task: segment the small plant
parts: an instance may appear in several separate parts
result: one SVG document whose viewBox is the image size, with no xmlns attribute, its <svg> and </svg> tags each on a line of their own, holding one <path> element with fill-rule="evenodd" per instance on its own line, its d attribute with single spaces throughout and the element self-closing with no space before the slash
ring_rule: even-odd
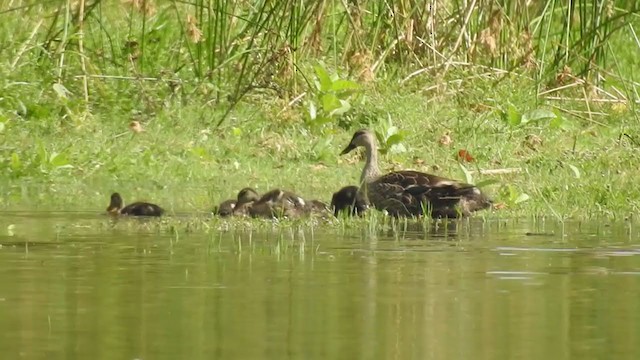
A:
<svg viewBox="0 0 640 360">
<path fill-rule="evenodd" d="M 402 143 L 405 137 L 405 131 L 400 130 L 397 126 L 393 125 L 393 123 L 389 115 L 386 122 L 380 125 L 381 128 L 375 130 L 375 132 L 379 146 L 379 150 L 381 154 L 389 154 L 404 153 L 407 149 Z"/>
<path fill-rule="evenodd" d="M 12 175 L 17 178 L 30 175 L 35 175 L 39 174 L 50 175 L 58 170 L 74 168 L 69 162 L 67 155 L 63 152 L 57 152 L 49 153 L 42 144 L 38 144 L 36 152 L 33 156 L 24 158 L 20 156 L 17 152 L 13 152 L 7 162 L 4 164 Z"/>
<path fill-rule="evenodd" d="M 500 110 L 500 115 L 504 123 L 513 129 L 531 124 L 543 125 L 545 124 L 552 129 L 567 129 L 570 127 L 570 123 L 566 119 L 556 112 L 542 108 L 532 110 L 522 113 L 513 105 L 509 103 L 507 109 Z"/>
<path fill-rule="evenodd" d="M 323 65 L 317 64 L 314 68 L 316 78 L 314 80 L 314 98 L 308 101 L 308 113 L 307 124 L 311 127 L 320 128 L 328 124 L 333 124 L 352 108 L 350 101 L 354 95 L 360 91 L 360 86 L 356 83 L 352 81 L 339 78 L 337 74 L 330 75 Z"/>
<path fill-rule="evenodd" d="M 476 184 L 474 182 L 473 176 L 472 172 L 467 169 L 460 161 L 458 164 L 465 178 L 465 183 L 470 184 L 480 188 L 498 183 L 499 183 L 499 181 L 495 179 L 489 179 L 481 181 Z"/>
<path fill-rule="evenodd" d="M 531 197 L 526 193 L 522 192 L 513 185 L 508 184 L 501 187 L 500 192 L 500 196 L 508 207 L 512 207 L 518 204 L 528 201 Z"/>
</svg>

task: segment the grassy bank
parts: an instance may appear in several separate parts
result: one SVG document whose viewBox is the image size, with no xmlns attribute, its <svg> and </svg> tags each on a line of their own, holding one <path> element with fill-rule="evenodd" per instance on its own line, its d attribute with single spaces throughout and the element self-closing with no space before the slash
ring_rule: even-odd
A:
<svg viewBox="0 0 640 360">
<path fill-rule="evenodd" d="M 25 150 L 12 152 L 20 155 L 19 166 L 9 160 L 13 170 L 2 175 L 3 192 L 2 201 L 5 208 L 20 206 L 55 208 L 102 209 L 111 191 L 118 190 L 128 197 L 152 199 L 174 210 L 191 211 L 208 209 L 217 202 L 234 194 L 243 186 L 254 186 L 260 190 L 276 187 L 290 188 L 306 196 L 329 200 L 332 192 L 343 186 L 357 183 L 362 164 L 356 156 L 339 157 L 339 152 L 350 140 L 352 131 L 339 128 L 316 134 L 301 124 L 301 113 L 291 109 L 279 114 L 286 103 L 265 99 L 239 107 L 231 121 L 217 128 L 202 126 L 199 107 L 170 107 L 141 122 L 145 132 L 135 133 L 127 129 L 132 115 L 118 111 L 93 115 L 77 124 L 45 122 L 41 126 L 9 124 L 4 131 L 8 143 Z M 506 102 L 522 109 L 532 109 L 521 90 L 513 96 L 513 87 L 524 88 L 521 81 L 484 90 L 472 89 L 464 94 L 492 92 L 501 103 L 469 97 L 461 101 L 457 96 L 432 99 L 428 96 L 386 87 L 367 92 L 357 105 L 365 115 L 356 120 L 382 131 L 389 127 L 388 119 L 405 132 L 401 143 L 407 151 L 386 154 L 382 167 L 389 170 L 407 168 L 429 171 L 456 178 L 466 179 L 455 157 L 459 149 L 467 149 L 476 160 L 463 165 L 468 169 L 520 168 L 522 172 L 503 175 L 474 175 L 474 182 L 495 178 L 499 183 L 487 187 L 495 199 L 508 205 L 505 211 L 520 215 L 557 213 L 568 216 L 623 215 L 635 212 L 640 203 L 640 189 L 636 181 L 638 161 L 636 144 L 621 133 L 635 122 L 628 112 L 606 105 L 609 124 L 599 125 L 567 120 L 567 129 L 553 127 L 544 121 L 514 127 L 505 123 L 498 109 Z M 449 131 L 453 143 L 448 146 L 440 145 L 440 138 Z M 522 194 L 529 194 L 529 200 L 519 203 Z"/>
<path fill-rule="evenodd" d="M 337 155 L 359 127 L 373 127 L 385 141 L 382 169 L 417 169 L 477 183 L 494 180 L 484 188 L 502 205 L 499 217 L 535 216 L 624 218 L 636 213 L 640 204 L 640 187 L 637 183 L 640 138 L 637 102 L 639 44 L 633 36 L 637 18 L 624 18 L 628 21 L 608 36 L 604 54 L 585 72 L 579 71 L 581 56 L 558 63 L 552 51 L 562 41 L 535 42 L 535 66 L 501 55 L 509 52 L 499 46 L 509 42 L 493 28 L 499 45 L 483 57 L 468 57 L 470 49 L 452 46 L 458 37 L 449 34 L 451 58 L 431 62 L 424 50 L 390 46 L 407 35 L 392 37 L 394 26 L 379 27 L 380 50 L 363 53 L 361 49 L 375 49 L 372 35 L 364 32 L 359 42 L 341 35 L 349 32 L 336 14 L 314 8 L 298 16 L 309 20 L 314 15 L 328 20 L 315 52 L 309 43 L 316 22 L 308 20 L 293 39 L 285 31 L 272 38 L 260 31 L 202 15 L 200 7 L 158 2 L 155 13 L 147 13 L 122 5 L 108 7 L 98 2 L 83 22 L 73 16 L 81 10 L 60 3 L 58 7 L 27 8 L 3 13 L 5 38 L 10 47 L 0 55 L 3 64 L 0 139 L 0 206 L 5 209 L 56 209 L 103 210 L 112 191 L 120 191 L 128 200 L 150 199 L 175 212 L 208 210 L 247 185 L 262 191 L 275 187 L 289 188 L 307 197 L 329 200 L 333 191 L 357 181 L 363 164 L 357 155 Z M 483 29 L 491 29 L 491 17 L 486 14 L 473 19 L 486 21 L 464 29 L 477 38 Z M 479 169 L 516 169 L 520 171 L 494 175 L 468 174 Z M 460 162 L 455 154 L 466 149 L 475 160 Z M 227 59 L 207 51 L 211 47 L 226 48 Z M 250 49 L 250 41 L 257 50 L 248 54 L 232 46 Z M 132 121 L 138 121 L 144 131 L 129 128 Z M 194 38 L 194 30 L 203 31 L 203 41 Z M 228 33 L 216 31 L 214 25 L 230 29 Z M 271 17 L 254 19 L 272 24 Z M 185 21 L 188 12 L 198 20 Z M 284 44 L 298 44 L 293 51 Z"/>
</svg>

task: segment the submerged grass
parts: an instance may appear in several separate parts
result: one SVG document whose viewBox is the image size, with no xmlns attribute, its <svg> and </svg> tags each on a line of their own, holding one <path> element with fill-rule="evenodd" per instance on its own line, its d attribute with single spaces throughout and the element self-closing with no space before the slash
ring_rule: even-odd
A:
<svg viewBox="0 0 640 360">
<path fill-rule="evenodd" d="M 299 8 L 287 3 L 202 2 L 157 4 L 155 10 L 134 8 L 152 1 L 108 7 L 99 0 L 77 8 L 74 1 L 2 9 L 4 35 L 8 48 L 1 54 L 0 111 L 0 206 L 5 209 L 103 210 L 112 191 L 121 191 L 126 201 L 153 200 L 174 214 L 206 212 L 247 185 L 264 192 L 277 186 L 326 201 L 342 186 L 356 184 L 363 164 L 359 155 L 337 156 L 358 127 L 373 127 L 385 140 L 382 170 L 415 169 L 487 185 L 484 189 L 501 205 L 497 211 L 479 215 L 485 218 L 549 217 L 556 219 L 620 219 L 632 217 L 640 207 L 640 188 L 637 184 L 640 139 L 637 103 L 640 75 L 635 72 L 640 45 L 634 32 L 639 23 L 635 6 L 622 1 L 617 8 L 598 9 L 603 17 L 584 1 L 577 13 L 552 1 L 516 21 L 513 15 L 522 11 L 517 2 L 506 2 L 500 11 L 489 7 L 466 8 L 461 2 L 429 2 L 446 16 L 434 17 L 417 2 L 407 1 L 390 10 L 383 2 L 369 2 L 371 8 L 335 8 L 333 2 L 306 2 Z M 196 218 L 193 223 L 179 218 L 158 224 L 180 223 L 180 229 L 234 226 L 273 226 L 272 222 L 221 221 Z M 407 226 L 376 215 L 362 220 L 341 220 L 339 227 L 363 221 L 372 227 Z M 459 161 L 461 149 L 472 155 L 473 162 Z M 488 175 L 480 170 L 517 169 Z M 441 24 L 440 31 L 430 34 L 424 29 Z M 308 220 L 320 226 L 337 222 Z"/>
</svg>

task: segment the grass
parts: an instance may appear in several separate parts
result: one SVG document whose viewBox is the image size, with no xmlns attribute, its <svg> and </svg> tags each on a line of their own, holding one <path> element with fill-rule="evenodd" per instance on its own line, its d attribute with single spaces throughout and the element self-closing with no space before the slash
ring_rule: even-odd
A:
<svg viewBox="0 0 640 360">
<path fill-rule="evenodd" d="M 638 162 L 636 143 L 621 135 L 625 128 L 611 124 L 622 123 L 631 114 L 628 110 L 618 113 L 608 104 L 597 110 L 610 112 L 605 125 L 576 121 L 568 130 L 552 128 L 544 124 L 527 124 L 514 128 L 503 121 L 499 109 L 507 101 L 523 111 L 534 107 L 526 93 L 513 94 L 511 88 L 526 88 L 520 80 L 502 83 L 491 91 L 495 100 L 481 97 L 481 89 L 469 89 L 462 105 L 460 96 L 439 97 L 437 101 L 425 95 L 388 86 L 366 91 L 355 106 L 360 112 L 347 129 L 337 128 L 321 133 L 313 133 L 304 126 L 303 109 L 290 109 L 277 116 L 285 105 L 278 100 L 262 99 L 242 104 L 229 122 L 218 128 L 202 125 L 198 107 L 170 106 L 141 121 L 145 132 L 133 133 L 127 128 L 132 116 L 118 109 L 94 115 L 75 124 L 43 122 L 9 123 L 5 130 L 7 153 L 18 154 L 24 174 L 9 171 L 0 176 L 3 189 L 1 199 L 4 208 L 27 207 L 88 210 L 105 208 L 109 193 L 118 189 L 128 200 L 145 199 L 156 201 L 173 211 L 205 211 L 221 200 L 231 197 L 243 186 L 253 186 L 262 192 L 274 187 L 288 188 L 308 197 L 329 200 L 332 192 L 343 186 L 357 183 L 362 164 L 357 155 L 340 157 L 339 152 L 349 141 L 353 131 L 361 126 L 385 127 L 388 118 L 406 134 L 402 142 L 407 152 L 385 155 L 382 167 L 389 170 L 407 168 L 435 172 L 449 177 L 465 179 L 454 154 L 460 149 L 467 149 L 476 159 L 468 168 L 522 168 L 522 173 L 493 176 L 475 176 L 474 181 L 495 179 L 500 182 L 487 188 L 496 200 L 510 205 L 502 211 L 511 216 L 557 214 L 562 217 L 628 216 L 639 208 L 640 190 L 635 180 Z M 22 150 L 44 148 L 48 154 L 61 153 L 69 167 L 47 164 L 37 152 Z M 454 143 L 443 147 L 438 141 L 447 130 Z M 535 135 L 543 144 L 526 146 L 528 135 Z M 530 200 L 516 204 L 513 197 L 523 193 L 530 195 Z M 482 105 L 482 111 L 477 113 L 476 104 Z"/>
<path fill-rule="evenodd" d="M 338 156 L 357 128 L 370 126 L 382 133 L 398 128 L 400 148 L 391 148 L 382 158 L 382 169 L 417 169 L 463 180 L 466 176 L 455 155 L 464 148 L 476 159 L 463 165 L 466 170 L 520 168 L 521 172 L 498 175 L 473 175 L 473 182 L 495 181 L 484 188 L 504 209 L 483 216 L 506 218 L 550 216 L 559 219 L 622 219 L 634 216 L 640 205 L 640 187 L 636 181 L 638 174 L 639 119 L 635 101 L 640 76 L 634 72 L 638 48 L 630 21 L 628 31 L 620 31 L 608 41 L 609 64 L 616 64 L 606 73 L 609 83 L 592 82 L 593 73 L 575 74 L 560 71 L 565 64 L 555 62 L 559 55 L 548 56 L 544 70 L 514 69 L 514 59 L 454 61 L 434 68 L 412 61 L 420 51 L 371 56 L 383 60 L 373 79 L 354 70 L 353 59 L 346 59 L 335 49 L 323 55 L 305 47 L 301 29 L 286 38 L 302 48 L 273 68 L 254 53 L 249 57 L 233 46 L 234 36 L 246 35 L 243 41 L 274 41 L 246 30 L 219 34 L 215 29 L 233 26 L 219 22 L 212 29 L 201 12 L 198 19 L 207 40 L 237 52 L 237 58 L 220 59 L 207 52 L 202 43 L 171 38 L 178 33 L 172 6 L 168 6 L 148 20 L 133 12 L 126 27 L 105 8 L 99 13 L 105 32 L 98 31 L 92 17 L 84 25 L 94 30 L 84 38 L 85 63 L 81 64 L 71 24 L 59 19 L 50 26 L 68 30 L 52 38 L 35 15 L 20 24 L 24 38 L 9 36 L 10 49 L 0 55 L 5 70 L 1 70 L 0 133 L 0 206 L 4 209 L 103 210 L 112 191 L 120 191 L 126 200 L 153 200 L 173 212 L 206 212 L 247 185 L 265 191 L 277 186 L 326 201 L 342 186 L 356 184 L 363 164 L 358 155 Z M 44 49 L 45 41 L 65 35 L 68 48 Z M 350 79 L 359 88 L 334 91 L 328 82 Z M 351 40 L 334 38 L 346 52 L 359 51 Z M 275 87 L 255 86 L 269 70 Z M 338 76 L 324 82 L 317 70 L 318 66 Z M 361 45 L 375 47 L 367 41 L 387 41 L 381 36 L 360 38 Z M 137 120 L 145 131 L 135 133 L 128 126 Z M 310 104 L 317 108 L 323 121 L 314 121 Z M 439 144 L 444 134 L 451 136 L 452 144 Z M 307 19 L 318 8 L 297 15 Z M 587 56 L 589 48 L 580 43 L 580 51 Z M 542 62 L 544 46 L 536 48 Z M 257 22 L 272 21 L 255 14 Z M 85 89 L 83 74 L 91 73 Z M 479 32 L 484 26 L 472 22 Z M 207 78 L 205 72 L 218 69 Z"/>
</svg>

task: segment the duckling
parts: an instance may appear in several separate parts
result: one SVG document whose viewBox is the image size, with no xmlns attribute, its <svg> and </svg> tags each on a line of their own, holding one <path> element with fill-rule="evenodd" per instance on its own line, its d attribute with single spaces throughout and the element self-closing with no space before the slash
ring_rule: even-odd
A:
<svg viewBox="0 0 640 360">
<path fill-rule="evenodd" d="M 237 203 L 236 199 L 229 199 L 222 202 L 216 207 L 215 207 L 213 211 L 214 215 L 217 215 L 221 217 L 227 217 L 233 215 L 234 208 L 235 208 Z"/>
<path fill-rule="evenodd" d="M 329 205 L 321 200 L 313 199 L 312 200 L 308 200 L 306 203 L 306 209 L 308 213 L 313 214 L 320 214 L 327 213 L 330 209 Z"/>
<path fill-rule="evenodd" d="M 233 215 L 238 216 L 246 216 L 250 215 L 251 208 L 253 207 L 254 203 L 260 199 L 259 195 L 253 188 L 247 187 L 239 191 L 237 195 L 237 199 L 235 207 L 233 211 Z"/>
<path fill-rule="evenodd" d="M 334 216 L 338 217 L 340 213 L 345 213 L 350 216 L 360 216 L 369 208 L 365 198 L 358 191 L 358 186 L 346 186 L 333 194 L 331 202 L 331 208 L 333 208 Z"/>
<path fill-rule="evenodd" d="M 110 203 L 106 210 L 109 213 L 113 215 L 117 215 L 119 214 L 133 216 L 160 216 L 164 213 L 164 209 L 159 206 L 155 204 L 144 202 L 135 202 L 126 206 L 125 206 L 122 198 L 119 193 L 116 192 L 111 195 Z"/>
<path fill-rule="evenodd" d="M 429 215 L 434 218 L 449 217 L 453 218 L 469 216 L 473 212 L 491 207 L 492 201 L 475 186 L 454 180 L 434 175 L 410 170 L 398 171 L 382 174 L 377 163 L 378 152 L 376 138 L 373 132 L 367 129 L 356 131 L 348 145 L 340 154 L 346 154 L 359 147 L 364 147 L 366 151 L 366 162 L 363 168 L 360 180 L 361 186 L 359 191 L 372 206 L 381 211 L 386 211 L 393 216 L 414 216 Z"/>
<path fill-rule="evenodd" d="M 278 218 L 281 217 L 295 218 L 308 213 L 306 201 L 299 196 L 291 192 L 278 189 L 273 189 L 265 194 L 251 205 L 249 212 L 252 217 Z"/>
</svg>

